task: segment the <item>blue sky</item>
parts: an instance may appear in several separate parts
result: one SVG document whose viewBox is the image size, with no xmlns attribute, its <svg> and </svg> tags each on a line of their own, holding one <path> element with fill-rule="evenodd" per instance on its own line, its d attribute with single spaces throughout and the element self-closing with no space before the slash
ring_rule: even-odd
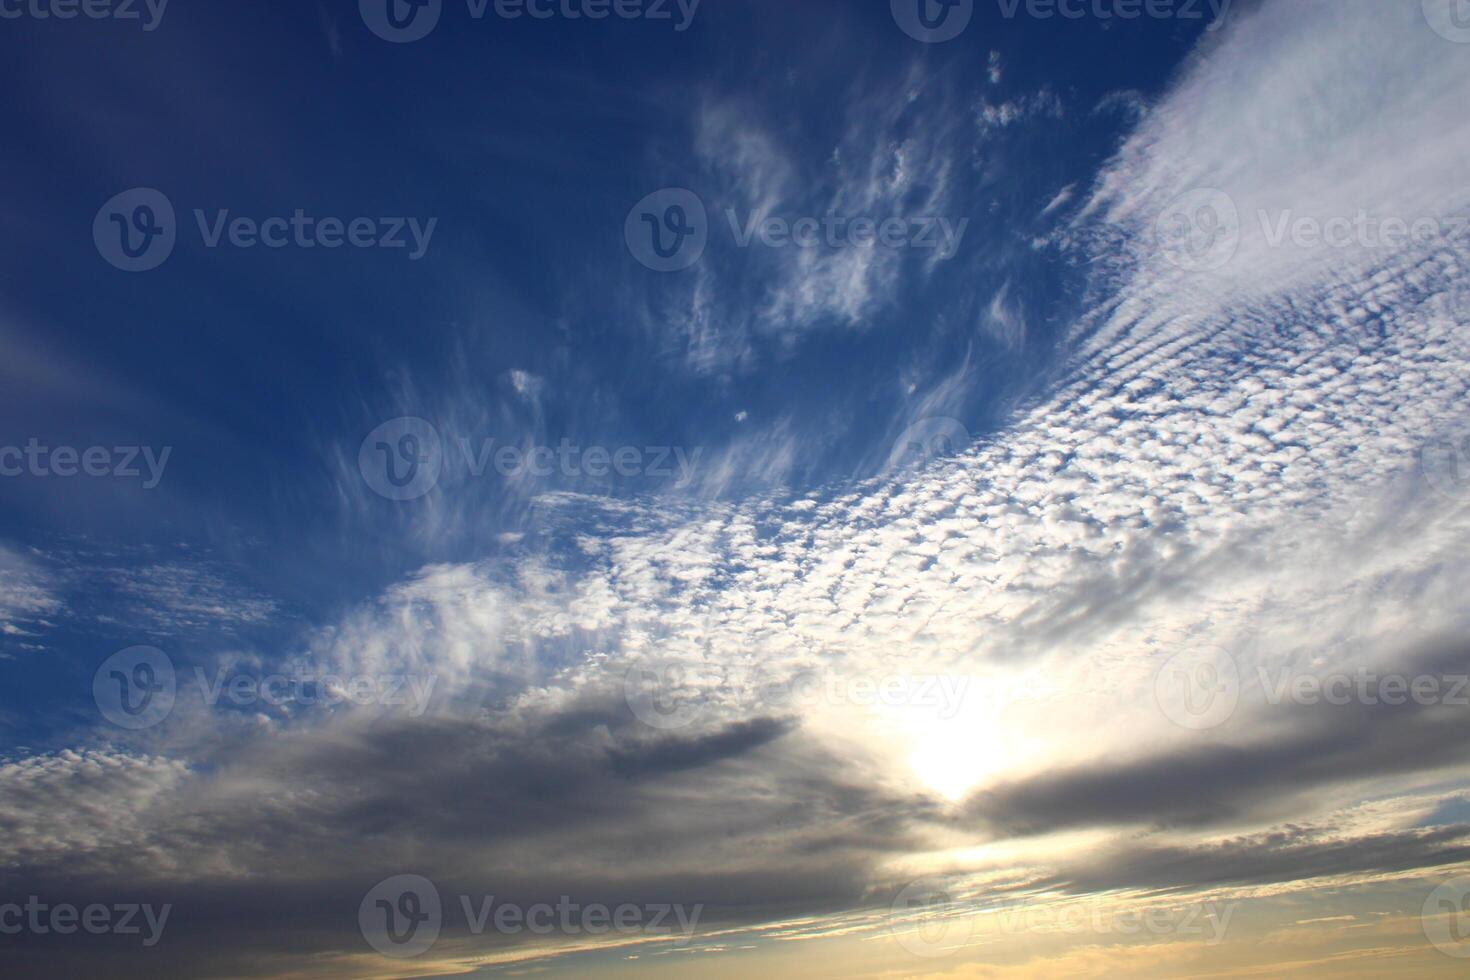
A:
<svg viewBox="0 0 1470 980">
<path fill-rule="evenodd" d="M 1012 407 L 1042 389 L 1084 288 L 1076 269 L 1031 245 L 1042 207 L 1112 150 L 1134 120 L 1126 106 L 1159 88 L 1202 30 L 1185 22 L 1049 24 L 990 76 L 991 54 L 1020 32 L 996 10 L 975 26 L 988 45 L 918 46 L 883 11 L 805 12 L 757 5 L 705 8 L 686 32 L 653 22 L 475 21 L 456 8 L 424 43 L 385 45 L 347 8 L 314 13 L 177 8 L 152 32 L 119 23 L 17 22 L 10 86 L 46 90 L 9 108 L 15 179 L 26 187 L 7 219 L 29 245 L 12 256 L 8 315 L 18 351 L 50 367 L 9 388 L 5 407 L 18 435 L 80 446 L 111 440 L 173 449 L 164 481 L 6 482 L 5 535 L 17 547 L 65 554 L 84 580 L 91 565 L 155 563 L 202 569 L 273 603 L 281 615 L 250 625 L 250 637 L 270 644 L 432 561 L 480 559 L 500 531 L 523 532 L 525 500 L 491 478 L 460 488 L 474 527 L 414 528 L 423 515 L 382 504 L 346 508 L 331 454 L 395 415 L 437 416 L 470 401 L 481 414 L 462 438 L 684 447 L 749 461 L 700 490 L 708 499 L 782 486 L 797 494 L 872 473 L 916 412 L 959 418 L 975 435 L 1001 425 Z M 944 161 L 912 195 L 941 193 L 952 222 L 969 219 L 957 254 L 929 269 L 908 256 L 850 308 L 825 299 L 771 327 L 752 316 L 792 251 L 736 249 L 721 210 L 741 204 L 728 144 L 751 135 L 786 168 L 790 209 L 824 215 L 858 171 L 893 172 L 900 151 Z M 717 324 L 691 323 L 687 313 L 702 270 L 658 276 L 631 262 L 620 232 L 632 203 L 664 186 L 688 186 L 708 198 L 719 227 L 707 263 L 719 270 Z M 399 216 L 438 220 L 422 259 L 389 249 L 207 249 L 194 210 L 210 225 L 228 216 Z M 113 193 L 139 186 L 162 190 L 181 216 L 180 242 L 166 264 L 144 276 L 99 266 L 88 220 Z M 37 689 L 64 697 L 75 686 L 28 658 L 3 665 L 21 671 L 43 726 L 63 705 L 37 704 Z M 1029 125 L 1004 124 L 982 141 L 976 116 L 987 106 L 1013 107 Z M 593 489 L 619 496 L 668 493 L 658 478 Z M 76 651 L 127 640 L 131 622 L 114 633 L 86 627 Z M 537 404 L 517 398 L 510 377 L 517 370 L 537 377 Z M 997 294 L 1022 327 L 986 329 Z M 111 601 L 93 582 L 80 586 L 88 604 Z M 894 198 L 878 221 L 914 205 Z"/>
<path fill-rule="evenodd" d="M 758 969 L 804 975 L 1197 975 L 1193 936 L 1143 945 L 1101 931 L 1089 954 L 1036 925 L 980 941 L 979 912 L 1172 897 L 1240 915 L 1222 954 L 1232 969 L 1371 969 L 1387 955 L 1406 976 L 1451 972 L 1423 903 L 1470 858 L 1452 689 L 1464 666 L 1464 397 L 1469 50 L 1454 7 L 1431 0 L 1162 5 L 1168 16 L 1122 17 L 1102 1 L 1053 18 L 993 0 L 923 10 L 970 19 L 952 40 L 917 39 L 905 5 L 708 0 L 667 17 L 506 17 L 447 0 L 423 38 L 389 40 L 373 1 L 227 7 L 172 0 L 151 20 L 40 17 L 31 5 L 0 22 L 8 197 L 0 350 L 0 544 L 0 825 L 11 829 L 0 892 L 170 903 L 174 918 L 156 948 L 9 935 L 26 969 L 192 976 L 424 976 L 532 968 L 563 976 L 674 968 L 697 950 L 712 976 Z M 468 929 L 457 897 L 494 894 L 523 907 L 558 897 L 704 909 L 698 950 Z M 435 882 L 446 910 L 439 940 L 414 958 L 384 957 L 354 913 L 364 893 L 404 874 Z M 1397 710 L 1359 693 L 1343 704 L 1282 692 L 1360 672 L 1436 680 L 1437 700 Z M 969 941 L 918 944 L 892 911 L 914 882 L 936 882 Z M 703 251 L 660 272 L 639 232 L 679 220 L 694 219 Z M 162 219 L 172 245 L 134 272 L 118 250 Z M 157 718 L 124 711 L 148 677 L 172 695 Z M 811 248 L 786 240 L 803 221 L 843 230 Z M 893 222 L 894 243 L 861 244 L 856 224 Z M 96 446 L 105 475 L 63 475 Z M 278 705 L 258 697 L 266 677 L 290 692 Z M 1171 702 L 1172 677 L 1204 688 Z"/>
</svg>

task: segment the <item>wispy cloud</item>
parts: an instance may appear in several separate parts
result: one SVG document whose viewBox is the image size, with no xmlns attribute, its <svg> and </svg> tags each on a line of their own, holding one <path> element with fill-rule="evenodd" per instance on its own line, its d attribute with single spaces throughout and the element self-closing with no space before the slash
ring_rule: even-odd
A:
<svg viewBox="0 0 1470 980">
<path fill-rule="evenodd" d="M 53 592 L 50 579 L 35 562 L 21 553 L 0 545 L 0 633 L 6 637 L 3 647 L 36 648 L 32 639 L 47 625 L 45 617 L 55 614 L 63 608 L 61 599 Z"/>
<path fill-rule="evenodd" d="M 190 703 L 153 732 L 98 731 L 90 744 L 0 765 L 0 883 L 65 877 L 99 891 L 123 881 L 196 899 L 196 921 L 292 914 L 298 944 L 340 972 L 358 944 L 340 931 L 368 886 L 411 867 L 454 889 L 540 900 L 571 880 L 590 897 L 706 902 L 718 930 L 766 929 L 782 942 L 864 935 L 888 921 L 893 892 L 922 871 L 951 875 L 972 913 L 999 911 L 1004 900 L 1215 898 L 1266 903 L 1320 884 L 1387 887 L 1470 862 L 1470 827 L 1432 816 L 1463 804 L 1465 715 L 1433 706 L 1272 704 L 1260 671 L 1465 674 L 1470 504 L 1426 480 L 1417 450 L 1463 413 L 1470 318 L 1453 291 L 1470 255 L 1465 239 L 1329 250 L 1274 245 L 1250 216 L 1266 208 L 1324 217 L 1367 209 L 1448 219 L 1470 205 L 1463 169 L 1470 62 L 1421 23 L 1414 4 L 1282 0 L 1239 13 L 1202 47 L 1087 189 L 1063 188 L 1040 212 L 1070 225 L 1061 254 L 1087 270 L 1087 304 L 1048 387 L 996 426 L 924 465 L 899 467 L 881 437 L 854 481 L 777 489 L 802 467 L 802 437 L 790 416 L 773 416 L 729 444 L 682 493 L 620 499 L 509 484 L 490 521 L 483 492 L 455 482 L 385 519 L 417 544 L 496 540 L 473 560 L 437 560 L 298 637 L 299 661 L 345 675 L 432 675 L 439 696 L 421 717 L 375 705 L 240 719 Z M 916 68 L 906 89 L 855 100 L 817 174 L 803 173 L 791 137 L 729 101 L 701 105 L 694 145 L 714 187 L 710 202 L 765 214 L 958 209 L 964 148 L 1032 118 L 1066 115 L 1051 92 L 976 107 L 968 118 Z M 763 337 L 860 326 L 933 271 L 898 255 L 814 252 L 786 261 L 747 256 L 684 279 L 665 306 L 684 370 L 732 372 Z M 429 391 L 403 381 L 385 411 L 433 415 L 448 436 L 503 424 L 543 432 L 547 381 L 514 368 L 492 398 L 470 381 Z M 124 590 L 180 623 L 255 621 L 276 609 L 208 574 L 156 562 Z M 1240 678 L 1234 715 L 1205 732 L 1179 725 L 1157 693 L 1161 666 L 1206 645 L 1226 649 Z M 1215 269 L 1181 264 L 1158 225 L 1181 194 L 1221 191 L 1242 216 L 1232 254 Z M 945 419 L 975 382 L 970 361 L 911 385 L 906 416 L 873 427 L 895 442 L 914 424 Z M 980 307 L 975 335 L 1004 350 L 1026 345 L 1030 310 L 1008 278 Z M 0 602 L 4 622 L 50 613 L 56 602 L 16 555 L 0 553 L 16 574 Z M 486 954 L 531 958 L 553 954 L 449 931 L 433 968 L 468 971 Z M 357 471 L 356 444 L 336 444 L 334 479 L 345 512 L 388 514 Z M 239 951 L 197 941 L 170 954 L 245 975 Z M 936 696 L 894 704 L 859 692 L 921 677 Z M 1050 954 L 1042 966 L 1109 965 L 1133 954 L 1115 949 Z M 1199 951 L 1189 946 L 1153 962 L 1195 970 Z M 731 499 L 727 491 L 753 475 L 772 489 Z"/>
</svg>

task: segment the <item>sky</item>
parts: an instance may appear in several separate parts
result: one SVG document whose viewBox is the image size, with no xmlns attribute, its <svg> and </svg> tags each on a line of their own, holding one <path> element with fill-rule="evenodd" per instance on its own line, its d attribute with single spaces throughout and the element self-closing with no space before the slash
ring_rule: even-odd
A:
<svg viewBox="0 0 1470 980">
<path fill-rule="evenodd" d="M 0 958 L 6 976 L 160 978 L 676 977 L 1434 977 L 1463 975 L 1470 947 L 1470 415 L 1465 408 L 1470 362 L 1470 5 L 1461 0 L 360 0 L 227 4 L 182 0 L 0 0 L 0 174 L 0 776 Z"/>
</svg>

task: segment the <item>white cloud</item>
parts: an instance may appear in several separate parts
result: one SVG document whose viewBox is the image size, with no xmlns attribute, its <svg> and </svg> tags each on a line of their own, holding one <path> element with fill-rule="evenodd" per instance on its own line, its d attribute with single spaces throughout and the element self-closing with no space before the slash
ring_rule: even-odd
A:
<svg viewBox="0 0 1470 980">
<path fill-rule="evenodd" d="M 722 191 L 709 217 L 717 233 L 729 233 L 727 212 L 734 209 L 742 226 L 774 216 L 793 222 L 804 217 L 866 218 L 879 222 L 891 217 L 943 217 L 959 222 L 951 194 L 955 173 L 952 140 L 956 132 L 949 109 L 947 92 L 915 66 L 899 90 L 860 94 L 846 112 L 844 133 L 820 172 L 797 179 L 796 149 L 746 111 L 731 103 L 706 103 L 699 117 L 696 149 Z M 905 249 L 866 247 L 753 249 L 734 257 L 735 277 L 701 268 L 695 323 L 748 324 L 747 330 L 773 332 L 800 331 L 828 322 L 859 328 L 874 311 L 893 303 L 904 272 Z M 756 272 L 763 297 L 752 320 L 731 312 L 750 305 L 743 273 Z"/>
<path fill-rule="evenodd" d="M 62 608 L 62 602 L 55 593 L 49 578 L 35 562 L 20 553 L 0 545 L 0 633 L 12 638 L 5 645 L 26 648 L 35 646 L 25 638 L 36 636 L 38 631 L 45 627 L 45 617 L 57 614 Z"/>
<path fill-rule="evenodd" d="M 1060 98 L 1048 89 L 1044 88 L 1036 93 L 994 103 L 983 97 L 974 109 L 980 134 L 987 136 L 1036 117 L 1062 118 L 1065 114 L 1065 108 Z"/>
<path fill-rule="evenodd" d="M 174 633 L 187 630 L 239 627 L 266 622 L 279 609 L 276 600 L 230 581 L 216 570 L 196 561 L 169 561 L 165 562 L 141 562 L 137 565 L 109 570 L 107 576 L 128 603 L 123 614 L 128 622 L 158 633 Z"/>
<path fill-rule="evenodd" d="M 1051 200 L 1046 206 L 1041 213 L 1043 217 L 1047 216 L 1051 214 L 1064 206 L 1074 197 L 1075 185 L 1070 184 L 1061 189 Z"/>
</svg>

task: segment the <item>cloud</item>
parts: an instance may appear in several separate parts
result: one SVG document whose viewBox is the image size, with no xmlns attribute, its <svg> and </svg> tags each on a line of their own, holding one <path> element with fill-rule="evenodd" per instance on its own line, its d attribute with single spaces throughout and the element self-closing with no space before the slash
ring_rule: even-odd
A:
<svg viewBox="0 0 1470 980">
<path fill-rule="evenodd" d="M 1147 304 L 1150 324 L 1168 323 L 1172 333 L 1204 316 L 1291 296 L 1305 301 L 1334 294 L 1346 302 L 1378 270 L 1417 285 L 1464 244 L 1438 242 L 1426 249 L 1273 245 L 1267 229 L 1282 216 L 1353 220 L 1363 210 L 1376 219 L 1451 219 L 1470 206 L 1470 192 L 1458 175 L 1457 159 L 1470 134 L 1470 123 L 1453 110 L 1470 94 L 1470 79 L 1452 47 L 1427 27 L 1418 4 L 1309 0 L 1301 4 L 1266 3 L 1238 13 L 1230 30 L 1202 44 L 1167 99 L 1155 106 L 1102 174 L 1078 222 L 1099 219 L 1104 228 L 1121 230 L 1130 261 L 1120 274 L 1129 278 L 1115 321 Z M 1183 195 L 1204 190 L 1225 194 L 1239 215 L 1239 245 L 1229 263 L 1213 271 L 1175 269 L 1158 241 L 1157 223 Z"/>
<path fill-rule="evenodd" d="M 1051 214 L 1064 206 L 1074 197 L 1075 185 L 1070 184 L 1058 191 L 1041 213 L 1043 217 L 1047 216 Z"/>
<path fill-rule="evenodd" d="M 1010 282 L 1006 282 L 993 296 L 983 322 L 983 329 L 1006 348 L 1015 349 L 1024 344 L 1026 332 L 1025 318 L 1018 302 L 1011 294 Z"/>
<path fill-rule="evenodd" d="M 634 316 L 674 360 L 701 375 L 748 374 L 770 354 L 783 355 L 810 333 L 833 329 L 866 330 L 881 316 L 894 315 L 903 296 L 926 282 L 949 256 L 938 249 L 851 245 L 846 242 L 846 221 L 945 218 L 953 229 L 970 213 L 958 180 L 976 137 L 955 119 L 952 87 L 914 63 L 897 71 L 891 85 L 854 85 L 834 141 L 814 147 L 808 135 L 772 124 L 754 99 L 709 95 L 695 110 L 692 166 L 701 174 L 696 189 L 708 210 L 711 244 L 703 260 L 680 279 L 659 281 L 657 290 L 632 298 Z M 739 243 L 768 219 L 825 221 L 829 215 L 841 219 L 841 241 L 806 247 Z"/>
<path fill-rule="evenodd" d="M 1457 865 L 1470 861 L 1470 826 L 1461 826 L 1309 840 L 1306 834 L 1292 828 L 1213 843 L 1184 846 L 1145 844 L 1109 850 L 1071 866 L 1038 885 L 1087 895 L 1127 888 L 1159 893 L 1189 891 L 1224 886 L 1300 883 L 1318 879 L 1350 880 L 1357 876 L 1401 872 Z"/>
<path fill-rule="evenodd" d="M 699 149 L 705 163 L 734 199 L 721 194 L 721 214 L 711 217 L 717 224 L 726 222 L 725 200 L 740 208 L 741 224 L 780 215 L 793 222 L 802 217 L 868 218 L 878 223 L 891 217 L 957 216 L 951 193 L 954 167 L 950 125 L 944 119 L 946 92 L 913 67 L 896 93 L 861 93 L 848 108 L 843 135 L 823 167 L 798 184 L 795 147 L 783 146 L 775 136 L 726 103 L 706 107 L 701 116 Z M 739 266 L 753 265 L 765 286 L 756 329 L 768 331 L 804 330 L 827 324 L 861 328 L 874 311 L 895 301 L 906 265 L 902 248 L 850 247 L 787 248 L 769 256 L 754 248 L 737 257 Z"/>
<path fill-rule="evenodd" d="M 201 564 L 185 562 L 162 562 L 112 570 L 109 574 L 118 593 L 127 604 L 127 612 L 108 617 L 142 628 L 154 634 L 169 634 L 206 629 L 233 628 L 264 623 L 280 610 L 276 601 L 230 581 L 217 571 Z"/>
<path fill-rule="evenodd" d="M 44 617 L 58 613 L 63 607 L 61 601 L 54 592 L 49 577 L 28 557 L 0 544 L 0 634 L 6 635 L 6 647 L 34 648 L 34 644 L 25 638 L 34 636 L 47 625 Z"/>
<path fill-rule="evenodd" d="M 1003 833 L 1038 833 L 1072 827 L 1130 823 L 1156 827 L 1224 825 L 1251 819 L 1268 822 L 1341 797 L 1346 783 L 1358 799 L 1384 792 L 1386 785 L 1461 772 L 1461 761 L 1452 747 L 1465 737 L 1468 721 L 1454 705 L 1409 703 L 1401 705 L 1375 704 L 1262 706 L 1231 725 L 1228 741 L 1213 741 L 1130 758 L 1117 758 L 1033 774 L 1023 780 L 986 789 L 968 803 L 975 818 Z M 1451 661 L 1401 663 L 1404 677 L 1470 678 L 1470 658 L 1462 654 Z"/>
<path fill-rule="evenodd" d="M 1044 88 L 1035 93 L 995 103 L 982 98 L 975 108 L 975 116 L 981 136 L 991 136 L 998 132 L 1036 117 L 1062 118 L 1065 114 L 1065 108 L 1060 98 L 1048 89 Z"/>
<path fill-rule="evenodd" d="M 1248 678 L 1256 667 L 1450 669 L 1463 665 L 1470 515 L 1463 501 L 1425 481 L 1416 450 L 1463 411 L 1466 319 L 1452 292 L 1467 259 L 1460 239 L 1394 249 L 1282 250 L 1249 231 L 1221 270 L 1181 269 L 1155 231 L 1170 202 L 1200 186 L 1224 189 L 1242 211 L 1281 206 L 1319 215 L 1358 206 L 1448 217 L 1469 203 L 1462 175 L 1468 61 L 1417 21 L 1416 6 L 1290 0 L 1239 15 L 1204 45 L 1099 176 L 1070 220 L 1092 280 L 1066 363 L 1003 426 L 950 456 L 865 481 L 714 501 L 740 470 L 795 471 L 799 444 L 778 426 L 735 446 L 687 498 L 598 501 L 568 493 L 509 493 L 532 536 L 484 560 L 435 562 L 303 638 L 304 660 L 348 673 L 419 673 L 438 677 L 444 696 L 420 719 L 374 708 L 290 714 L 255 725 L 189 710 L 152 733 L 10 762 L 0 772 L 10 882 L 70 880 L 85 895 L 129 885 L 179 896 L 177 965 L 204 955 L 238 973 L 240 953 L 198 927 L 219 920 L 281 929 L 285 945 L 361 973 L 350 915 L 374 877 L 417 870 L 453 888 L 538 899 L 575 886 L 584 896 L 707 902 L 716 923 L 841 918 L 920 859 L 998 875 L 975 849 L 1036 848 L 996 889 L 1180 891 L 1394 873 L 1466 861 L 1463 827 L 1331 825 L 1366 794 L 1397 802 L 1464 781 L 1462 717 L 1437 710 L 1244 705 L 1239 723 L 1205 735 L 1178 729 L 1155 700 L 1158 670 L 1171 655 L 1211 643 L 1231 650 Z M 780 135 L 721 102 L 703 107 L 696 144 L 721 194 L 749 209 L 947 207 L 958 183 L 941 107 L 889 94 L 853 107 L 833 159 L 809 182 Z M 771 270 L 707 268 L 692 280 L 691 363 L 730 366 L 761 333 L 855 325 L 927 273 L 889 258 L 815 254 Z M 451 482 L 417 509 L 393 511 L 423 541 L 445 541 L 485 529 L 482 498 Z M 644 666 L 673 685 L 654 693 L 689 716 L 669 730 L 639 719 L 628 677 Z M 978 107 L 975 123 L 986 133 L 1063 109 L 1054 95 Z M 883 700 L 879 692 L 928 676 L 965 682 L 958 703 Z M 447 397 L 443 416 L 473 432 L 510 407 Z M 1002 287 L 985 322 L 1023 341 L 1020 301 Z M 371 514 L 350 446 L 339 453 L 343 503 Z M 971 381 L 959 370 L 914 401 L 936 416 Z M 174 613 L 200 612 L 166 570 L 145 579 Z M 459 970 L 487 948 L 456 935 L 438 966 Z M 1064 833 L 1102 835 L 1109 844 L 1080 862 Z M 1434 660 L 1420 641 L 1451 637 Z"/>
</svg>

